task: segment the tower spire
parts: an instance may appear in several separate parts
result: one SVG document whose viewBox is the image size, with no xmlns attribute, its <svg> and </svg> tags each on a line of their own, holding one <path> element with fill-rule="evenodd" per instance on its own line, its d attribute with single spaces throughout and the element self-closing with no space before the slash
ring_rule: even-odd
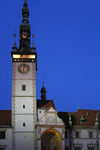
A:
<svg viewBox="0 0 100 150">
<path fill-rule="evenodd" d="M 40 92 L 41 94 L 41 100 L 46 100 L 46 94 L 47 92 L 45 87 L 44 86 L 44 79 L 43 77 L 43 80 L 42 84 L 43 82 L 43 87 L 42 87 Z"/>
<path fill-rule="evenodd" d="M 29 10 L 27 2 L 27 0 L 24 0 L 24 2 L 22 10 L 22 18 L 23 16 L 22 24 L 20 26 L 20 41 L 19 52 L 23 52 L 26 53 L 30 52 L 31 48 L 30 50 L 30 42 L 31 44 L 30 40 L 31 32 L 28 18 L 29 16 Z"/>
</svg>

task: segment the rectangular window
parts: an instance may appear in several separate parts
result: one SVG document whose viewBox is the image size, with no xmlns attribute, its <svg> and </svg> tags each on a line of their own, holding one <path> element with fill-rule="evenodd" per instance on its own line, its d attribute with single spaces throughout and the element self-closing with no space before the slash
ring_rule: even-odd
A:
<svg viewBox="0 0 100 150">
<path fill-rule="evenodd" d="M 75 138 L 79 138 L 79 132 L 75 132 Z"/>
<path fill-rule="evenodd" d="M 26 125 L 24 122 L 23 124 L 24 128 Z"/>
<path fill-rule="evenodd" d="M 26 85 L 22 85 L 22 91 L 26 91 Z"/>
<path fill-rule="evenodd" d="M 91 132 L 89 132 L 89 138 L 93 138 L 93 133 Z"/>
<path fill-rule="evenodd" d="M 5 139 L 5 131 L 0 131 L 0 139 Z"/>
<path fill-rule="evenodd" d="M 25 108 L 25 105 L 23 105 L 23 108 Z"/>
</svg>

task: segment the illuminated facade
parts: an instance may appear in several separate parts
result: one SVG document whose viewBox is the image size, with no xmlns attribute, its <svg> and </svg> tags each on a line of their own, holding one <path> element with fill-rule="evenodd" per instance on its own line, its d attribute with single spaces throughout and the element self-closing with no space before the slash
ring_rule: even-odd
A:
<svg viewBox="0 0 100 150">
<path fill-rule="evenodd" d="M 82 110 L 80 109 L 73 113 L 65 112 L 57 112 L 53 100 L 46 100 L 46 89 L 43 84 L 43 86 L 41 89 L 41 98 L 40 100 L 36 98 L 36 81 L 37 59 L 37 55 L 35 46 L 30 47 L 30 42 L 31 32 L 29 23 L 28 19 L 29 15 L 29 11 L 28 7 L 27 0 L 24 0 L 24 6 L 23 4 L 22 14 L 23 18 L 22 23 L 20 26 L 20 41 L 19 48 L 16 47 L 15 41 L 12 50 L 11 54 L 12 60 L 12 110 L 0 110 L 0 150 L 23 150 L 21 149 L 28 150 L 26 149 L 33 150 L 99 150 L 100 144 L 100 132 L 99 128 L 100 118 L 100 111 L 94 110 Z"/>
</svg>

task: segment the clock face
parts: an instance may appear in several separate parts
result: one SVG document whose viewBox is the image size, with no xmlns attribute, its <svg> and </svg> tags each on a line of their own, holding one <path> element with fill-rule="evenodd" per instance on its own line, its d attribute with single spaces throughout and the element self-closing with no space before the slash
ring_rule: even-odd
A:
<svg viewBox="0 0 100 150">
<path fill-rule="evenodd" d="M 27 36 L 26 32 L 25 34 L 24 32 L 22 35 L 23 38 L 26 38 Z"/>
<path fill-rule="evenodd" d="M 48 119 L 49 123 L 52 124 L 55 122 L 54 116 L 53 118 L 51 115 Z"/>
<path fill-rule="evenodd" d="M 18 69 L 18 72 L 22 73 L 20 74 L 25 74 L 29 72 L 30 68 L 28 64 L 20 64 L 17 69 Z"/>
</svg>

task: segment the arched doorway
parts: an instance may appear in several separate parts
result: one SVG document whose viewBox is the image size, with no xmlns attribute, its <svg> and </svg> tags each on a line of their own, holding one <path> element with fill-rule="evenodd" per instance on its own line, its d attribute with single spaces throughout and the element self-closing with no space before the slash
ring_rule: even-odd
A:
<svg viewBox="0 0 100 150">
<path fill-rule="evenodd" d="M 41 150 L 61 150 L 61 137 L 59 133 L 56 131 L 51 129 L 46 131 L 42 134 L 41 139 Z"/>
</svg>

